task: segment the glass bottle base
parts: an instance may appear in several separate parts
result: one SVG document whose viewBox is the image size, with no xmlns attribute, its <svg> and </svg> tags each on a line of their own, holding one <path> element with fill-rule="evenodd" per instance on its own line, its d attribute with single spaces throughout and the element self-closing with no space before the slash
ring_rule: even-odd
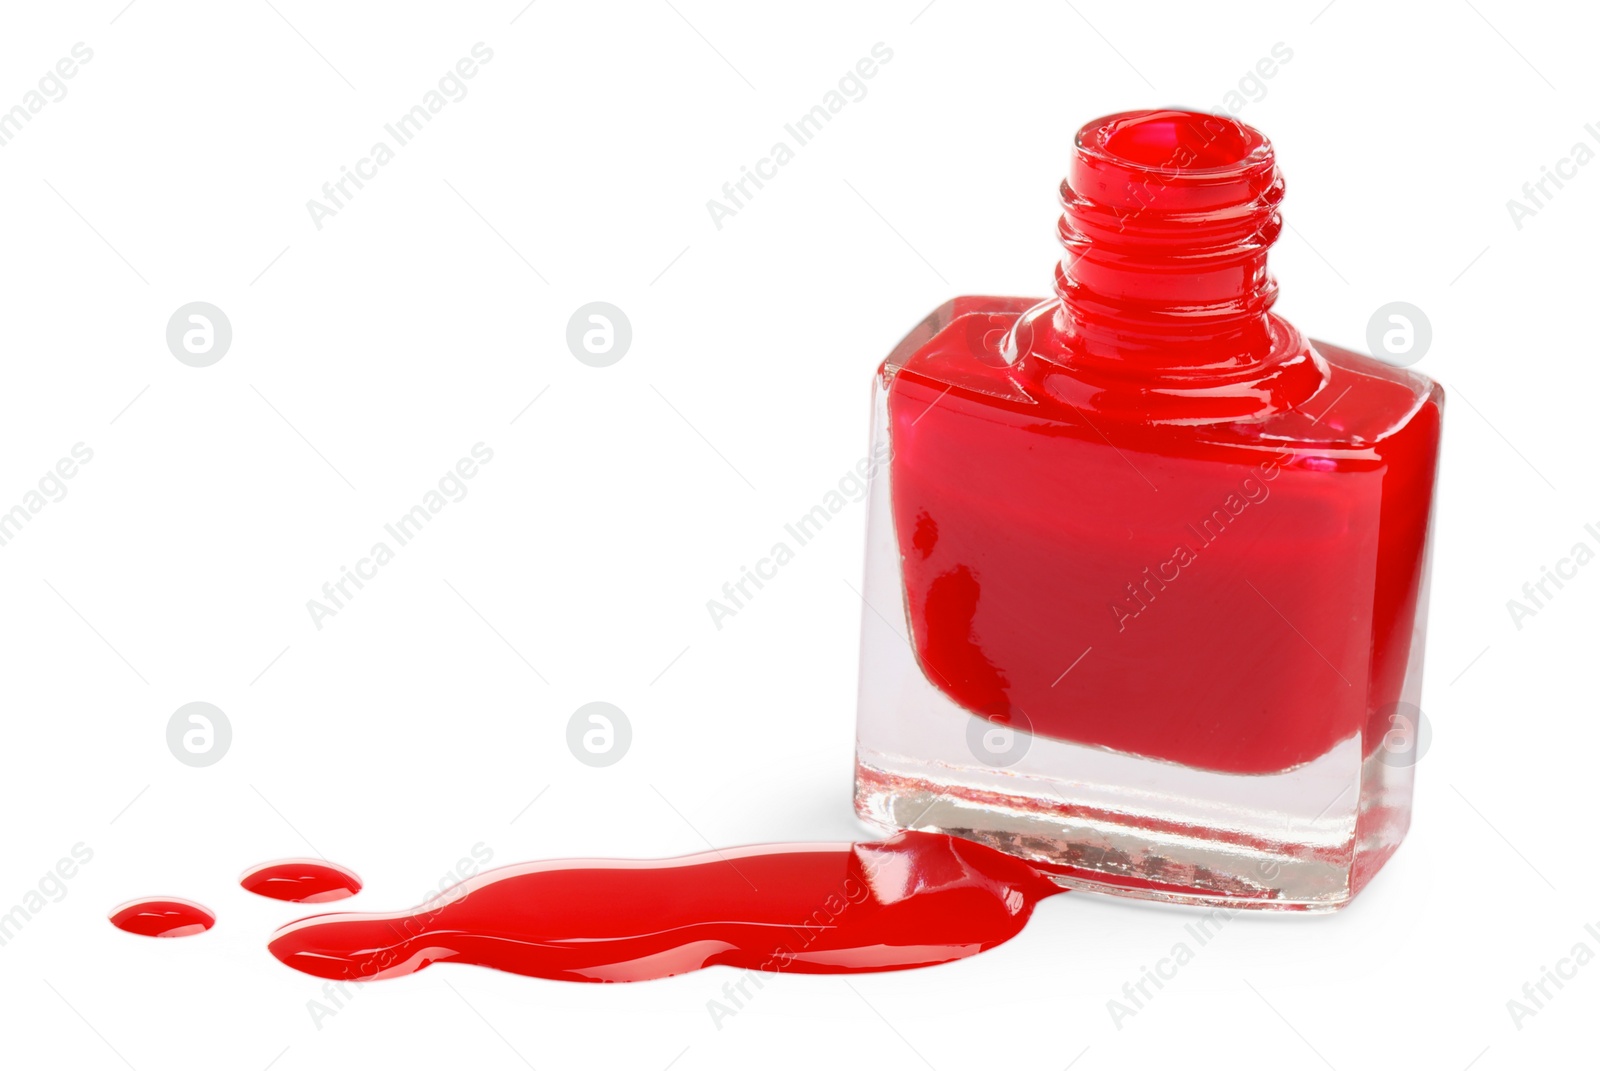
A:
<svg viewBox="0 0 1600 1071">
<path fill-rule="evenodd" d="M 1406 830 L 1410 771 L 1382 763 L 1380 753 L 1361 764 L 1361 773 L 1316 814 L 1304 789 L 1338 780 L 1336 769 L 1351 770 L 1337 754 L 1285 774 L 1264 777 L 1198 774 L 1252 783 L 1233 796 L 1236 805 L 1220 810 L 1202 807 L 1185 792 L 1139 791 L 1124 776 L 1111 785 L 1048 777 L 1000 774 L 987 766 L 920 762 L 863 748 L 858 753 L 854 804 L 860 818 L 875 829 L 935 831 L 966 838 L 1026 859 L 1068 888 L 1143 899 L 1227 908 L 1327 912 L 1345 906 L 1397 848 Z M 1250 806 L 1248 796 L 1271 798 L 1280 809 L 1289 794 L 1306 801 L 1301 819 L 1286 823 L 1284 813 Z M 1165 763 L 1149 763 L 1170 786 L 1178 768 Z M 1096 759 L 1116 763 L 1149 761 L 1101 753 Z"/>
</svg>

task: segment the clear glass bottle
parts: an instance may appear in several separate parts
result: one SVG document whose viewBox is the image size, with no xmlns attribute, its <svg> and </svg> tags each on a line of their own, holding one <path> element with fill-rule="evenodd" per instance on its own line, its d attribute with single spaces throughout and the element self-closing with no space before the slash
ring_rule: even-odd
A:
<svg viewBox="0 0 1600 1071">
<path fill-rule="evenodd" d="M 1266 267 L 1284 188 L 1268 141 L 1229 118 L 1174 110 L 1111 115 L 1080 130 L 1062 196 L 1062 258 L 1053 299 L 957 297 L 922 321 L 880 366 L 874 402 L 875 456 L 888 456 L 870 495 L 855 805 L 872 825 L 949 832 L 1021 855 L 1076 887 L 1181 902 L 1314 910 L 1344 905 L 1397 848 L 1409 824 L 1434 486 L 1444 396 L 1428 378 L 1304 336 L 1270 310 L 1277 288 Z"/>
</svg>

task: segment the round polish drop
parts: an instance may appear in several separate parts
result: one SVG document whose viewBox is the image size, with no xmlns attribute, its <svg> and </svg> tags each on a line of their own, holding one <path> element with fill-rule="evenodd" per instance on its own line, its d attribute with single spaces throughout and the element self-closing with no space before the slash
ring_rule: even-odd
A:
<svg viewBox="0 0 1600 1071">
<path fill-rule="evenodd" d="M 262 896 L 283 901 L 310 903 L 319 903 L 348 898 L 361 890 L 363 884 L 353 871 L 321 860 L 298 858 L 264 863 L 247 870 L 240 878 L 240 885 L 248 891 Z"/>
<path fill-rule="evenodd" d="M 200 904 L 178 898 L 162 897 L 150 897 L 130 901 L 115 908 L 108 918 L 114 926 L 127 932 L 150 937 L 167 938 L 188 936 L 208 931 L 215 923 L 215 914 Z"/>
</svg>

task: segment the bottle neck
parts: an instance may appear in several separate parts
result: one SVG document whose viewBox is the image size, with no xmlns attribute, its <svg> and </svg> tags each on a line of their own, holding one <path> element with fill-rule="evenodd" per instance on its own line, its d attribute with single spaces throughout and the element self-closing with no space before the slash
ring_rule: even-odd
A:
<svg viewBox="0 0 1600 1071">
<path fill-rule="evenodd" d="M 1059 236 L 1065 251 L 1054 276 L 1060 305 L 1054 322 L 1074 360 L 1172 371 L 1237 368 L 1265 360 L 1273 345 L 1268 312 L 1278 292 L 1267 267 L 1267 251 L 1283 227 L 1278 208 L 1285 190 L 1270 144 L 1255 130 L 1226 117 L 1174 110 L 1121 113 L 1092 123 L 1079 132 L 1067 178 L 1062 182 Z"/>
</svg>

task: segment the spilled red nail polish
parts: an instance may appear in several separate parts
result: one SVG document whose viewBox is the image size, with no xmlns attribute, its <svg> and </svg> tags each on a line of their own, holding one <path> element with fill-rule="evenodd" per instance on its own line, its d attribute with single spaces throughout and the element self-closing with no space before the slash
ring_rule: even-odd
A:
<svg viewBox="0 0 1600 1071">
<path fill-rule="evenodd" d="M 109 918 L 113 925 L 127 932 L 150 937 L 170 938 L 193 935 L 209 930 L 215 924 L 215 914 L 200 904 L 178 898 L 150 897 L 127 902 L 114 909 Z"/>
<path fill-rule="evenodd" d="M 362 889 L 361 879 L 353 871 L 321 860 L 296 858 L 263 863 L 248 870 L 238 879 L 242 888 L 261 896 L 289 902 L 320 903 L 351 897 Z"/>
<path fill-rule="evenodd" d="M 1066 890 L 1020 859 L 943 833 L 906 832 L 877 843 L 761 845 L 665 860 L 567 860 L 523 864 L 491 870 L 456 887 L 444 898 L 409 912 L 329 914 L 300 920 L 280 929 L 269 943 L 271 953 L 289 966 L 314 976 L 343 980 L 365 980 L 410 974 L 435 962 L 455 961 L 550 979 L 597 982 L 640 981 L 717 965 L 800 973 L 852 973 L 928 966 L 976 954 L 1010 939 L 1024 927 L 1037 901 Z"/>
</svg>

